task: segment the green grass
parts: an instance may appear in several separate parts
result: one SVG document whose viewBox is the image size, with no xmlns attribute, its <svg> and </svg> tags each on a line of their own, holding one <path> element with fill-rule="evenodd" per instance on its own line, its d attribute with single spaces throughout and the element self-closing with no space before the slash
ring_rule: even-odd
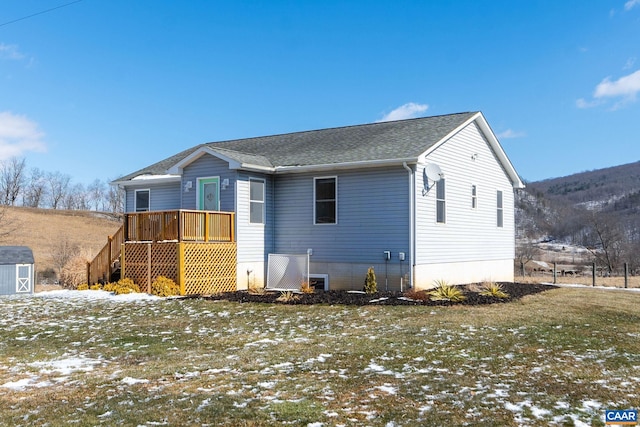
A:
<svg viewBox="0 0 640 427">
<path fill-rule="evenodd" d="M 28 426 L 159 425 L 307 425 L 314 422 L 329 425 L 488 425 L 604 425 L 604 409 L 640 408 L 640 293 L 586 289 L 557 289 L 512 303 L 478 307 L 373 306 L 365 307 L 241 304 L 185 299 L 126 302 L 49 298 L 0 298 L 0 314 L 4 321 L 0 335 L 0 425 Z M 77 369 L 65 372 L 56 365 L 76 361 Z M 23 388 L 7 387 L 20 380 L 30 380 Z"/>
</svg>

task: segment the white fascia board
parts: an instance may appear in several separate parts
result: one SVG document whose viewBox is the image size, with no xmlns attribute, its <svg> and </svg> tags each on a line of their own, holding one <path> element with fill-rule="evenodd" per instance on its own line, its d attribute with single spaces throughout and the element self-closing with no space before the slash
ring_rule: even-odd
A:
<svg viewBox="0 0 640 427">
<path fill-rule="evenodd" d="M 237 169 L 241 167 L 241 164 L 235 160 L 234 160 L 215 151 L 208 147 L 202 147 L 195 151 L 167 170 L 168 174 L 174 174 L 181 175 L 184 168 L 207 153 L 228 163 L 230 169 Z"/>
<path fill-rule="evenodd" d="M 502 148 L 498 140 L 481 112 L 478 112 L 448 134 L 426 151 L 419 156 L 419 163 L 427 163 L 426 157 L 444 143 L 471 123 L 475 121 L 487 139 L 491 147 L 494 151 L 504 169 L 511 180 L 514 189 L 520 189 L 525 188 L 525 186 L 511 162 Z"/>
<path fill-rule="evenodd" d="M 155 184 L 162 183 L 181 182 L 181 175 L 174 175 L 168 174 L 166 175 L 140 175 L 130 180 L 120 181 L 113 181 L 109 184 L 113 185 L 117 185 L 125 187 L 130 186 L 134 186 L 146 184 Z"/>
<path fill-rule="evenodd" d="M 284 166 L 275 168 L 275 174 L 293 173 L 316 172 L 336 170 L 356 169 L 370 167 L 382 167 L 402 165 L 405 162 L 409 164 L 415 164 L 419 160 L 416 158 L 407 158 L 403 159 L 389 159 L 369 161 L 364 161 L 324 164 L 297 166 Z"/>
</svg>

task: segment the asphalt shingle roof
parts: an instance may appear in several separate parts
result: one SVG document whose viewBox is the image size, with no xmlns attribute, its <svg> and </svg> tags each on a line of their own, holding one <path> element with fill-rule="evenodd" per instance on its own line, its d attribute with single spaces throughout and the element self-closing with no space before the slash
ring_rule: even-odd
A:
<svg viewBox="0 0 640 427">
<path fill-rule="evenodd" d="M 397 121 L 376 123 L 242 139 L 202 144 L 187 150 L 121 178 L 117 181 L 125 181 L 144 174 L 166 175 L 167 170 L 200 148 L 207 147 L 240 163 L 269 167 L 325 165 L 344 163 L 417 158 L 423 153 L 477 113 L 473 112 L 460 113 Z"/>
<path fill-rule="evenodd" d="M 0 246 L 0 265 L 27 264 L 34 264 L 34 258 L 31 249 L 25 246 Z"/>
</svg>

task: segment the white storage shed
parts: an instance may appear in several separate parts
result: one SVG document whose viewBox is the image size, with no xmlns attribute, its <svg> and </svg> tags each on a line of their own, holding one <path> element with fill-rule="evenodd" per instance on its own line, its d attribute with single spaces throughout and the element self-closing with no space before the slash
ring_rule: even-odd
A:
<svg viewBox="0 0 640 427">
<path fill-rule="evenodd" d="M 34 257 L 31 249 L 25 246 L 0 246 L 0 295 L 28 294 L 32 294 L 34 290 Z"/>
</svg>

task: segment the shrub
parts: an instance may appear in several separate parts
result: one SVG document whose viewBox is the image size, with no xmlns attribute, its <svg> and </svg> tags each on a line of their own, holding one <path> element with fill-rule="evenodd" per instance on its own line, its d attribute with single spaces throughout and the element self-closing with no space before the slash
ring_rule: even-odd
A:
<svg viewBox="0 0 640 427">
<path fill-rule="evenodd" d="M 151 294 L 163 297 L 175 296 L 180 294 L 180 290 L 178 286 L 172 279 L 162 276 L 158 276 L 155 280 L 151 285 Z"/>
<path fill-rule="evenodd" d="M 107 283 L 101 288 L 106 291 L 115 293 L 116 295 L 132 293 L 139 293 L 140 291 L 139 287 L 131 279 L 125 278 L 115 283 Z"/>
<path fill-rule="evenodd" d="M 418 301 L 426 301 L 430 299 L 428 293 L 423 290 L 418 291 L 413 288 L 410 289 L 404 292 L 403 296 L 410 299 Z"/>
<path fill-rule="evenodd" d="M 130 278 L 124 278 L 119 280 L 116 284 L 116 290 L 114 291 L 116 295 L 122 294 L 133 293 L 140 293 L 140 289 L 138 285 L 134 283 Z"/>
<path fill-rule="evenodd" d="M 266 289 L 263 287 L 252 285 L 251 284 L 248 289 L 249 294 L 256 295 L 263 295 L 266 293 Z"/>
<path fill-rule="evenodd" d="M 91 290 L 102 290 L 102 285 L 99 283 L 97 283 L 92 285 L 88 288 Z"/>
<path fill-rule="evenodd" d="M 378 293 L 377 292 L 377 284 L 376 279 L 375 272 L 373 267 L 369 267 L 367 273 L 365 280 L 364 287 L 364 291 L 368 294 Z"/>
<path fill-rule="evenodd" d="M 486 282 L 482 284 L 482 289 L 479 293 L 479 295 L 496 297 L 502 299 L 509 298 L 509 294 L 503 291 L 503 289 L 501 285 L 494 282 Z"/>
<path fill-rule="evenodd" d="M 301 285 L 301 292 L 307 294 L 311 294 L 315 292 L 315 288 L 310 286 L 308 281 L 303 281 Z"/>
<path fill-rule="evenodd" d="M 276 300 L 280 302 L 291 302 L 296 300 L 299 299 L 299 296 L 294 294 L 292 291 L 282 291 L 280 295 Z"/>
<path fill-rule="evenodd" d="M 460 302 L 466 299 L 466 298 L 460 288 L 449 284 L 445 281 L 440 280 L 435 282 L 436 288 L 429 292 L 430 298 L 433 301 L 443 301 Z"/>
<path fill-rule="evenodd" d="M 61 267 L 59 277 L 59 283 L 64 287 L 68 289 L 77 289 L 78 285 L 84 283 L 87 279 L 87 263 L 90 259 L 89 253 L 86 251 L 81 251 L 68 259 Z"/>
<path fill-rule="evenodd" d="M 88 290 L 89 288 L 88 284 L 87 283 L 83 283 L 78 285 L 77 286 L 76 290 Z"/>
</svg>

